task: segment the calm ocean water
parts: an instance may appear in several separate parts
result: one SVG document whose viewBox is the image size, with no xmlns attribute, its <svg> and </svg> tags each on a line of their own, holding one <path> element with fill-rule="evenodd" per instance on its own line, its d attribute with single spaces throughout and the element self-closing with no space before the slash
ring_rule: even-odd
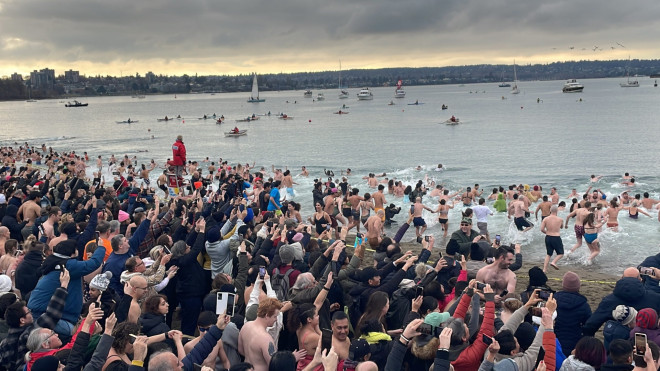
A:
<svg viewBox="0 0 660 371">
<path fill-rule="evenodd" d="M 583 192 L 588 187 L 590 174 L 605 175 L 596 186 L 609 195 L 616 195 L 627 189 L 618 183 L 624 171 L 636 175 L 639 184 L 632 193 L 650 192 L 653 198 L 660 198 L 660 163 L 656 162 L 660 151 L 660 131 L 656 128 L 660 110 L 660 88 L 653 88 L 653 80 L 640 77 L 640 88 L 620 88 L 621 79 L 583 79 L 584 93 L 566 94 L 561 92 L 564 81 L 521 82 L 519 95 L 511 95 L 508 88 L 499 88 L 494 84 L 406 87 L 407 95 L 405 99 L 393 99 L 394 88 L 373 88 L 374 101 L 356 101 L 357 88 L 349 89 L 352 97 L 339 101 L 336 90 L 313 91 L 325 93 L 326 101 L 316 101 L 303 97 L 302 91 L 264 92 L 265 103 L 251 104 L 246 102 L 249 93 L 148 96 L 144 99 L 109 97 L 83 99 L 90 107 L 65 109 L 63 101 L 47 100 L 36 102 L 0 102 L 1 129 L 0 138 L 2 144 L 27 141 L 36 145 L 43 143 L 58 150 L 86 151 L 92 155 L 137 155 L 140 163 L 153 159 L 162 164 L 171 154 L 170 146 L 177 134 L 183 134 L 190 160 L 223 158 L 232 162 L 256 162 L 257 166 L 289 167 L 296 174 L 303 164 L 313 173 L 309 179 L 297 178 L 296 200 L 302 203 L 305 218 L 312 213 L 311 186 L 313 177 L 321 177 L 323 168 L 333 169 L 338 177 L 340 169 L 351 168 L 355 174 L 348 181 L 363 192 L 369 191 L 361 177 L 369 172 L 384 172 L 409 184 L 428 175 L 453 190 L 479 183 L 487 195 L 494 186 L 514 184 L 540 184 L 546 189 L 556 186 L 564 198 L 574 187 Z M 644 257 L 659 251 L 657 211 L 651 211 L 651 219 L 641 215 L 638 221 L 631 220 L 622 212 L 619 219 L 621 231 L 600 233 L 602 252 L 591 269 L 613 272 L 624 266 L 638 264 Z M 526 258 L 541 259 L 545 253 L 542 234 L 536 228 L 523 236 L 517 236 L 506 216 L 495 214 L 489 221 L 491 235 L 501 234 L 505 242 L 522 238 Z M 248 136 L 226 139 L 222 133 L 236 126 L 248 130 Z M 575 259 L 563 260 L 559 264 L 582 264 L 588 248 L 584 244 Z M 235 123 L 234 120 L 271 111 L 272 115 L 250 123 Z M 203 114 L 225 115 L 226 123 L 219 126 L 212 120 L 198 120 Z M 563 234 L 565 249 L 576 243 L 571 224 Z M 456 229 L 460 211 L 458 207 L 450 212 L 450 230 Z M 429 233 L 440 234 L 438 223 L 428 214 Z M 460 126 L 447 126 L 443 122 L 453 114 L 461 120 Z M 184 117 L 183 121 L 155 122 L 166 115 Z M 293 120 L 280 120 L 274 115 L 280 112 L 293 116 Z M 448 169 L 440 174 L 432 170 L 440 162 Z M 335 115 L 343 103 L 350 115 Z M 129 118 L 140 121 L 130 125 L 115 124 Z M 388 201 L 403 206 L 404 200 L 388 196 Z M 437 201 L 427 197 L 424 202 L 435 209 Z M 410 231 L 404 239 L 412 240 L 415 236 Z M 440 110 L 442 104 L 449 105 L 449 110 Z M 425 104 L 407 105 L 416 101 Z"/>
</svg>

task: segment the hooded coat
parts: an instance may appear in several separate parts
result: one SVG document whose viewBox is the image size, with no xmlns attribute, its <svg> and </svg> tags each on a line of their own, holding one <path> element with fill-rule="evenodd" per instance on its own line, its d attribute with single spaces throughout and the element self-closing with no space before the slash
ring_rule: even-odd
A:
<svg viewBox="0 0 660 371">
<path fill-rule="evenodd" d="M 12 204 L 8 205 L 6 210 L 5 215 L 2 219 L 1 224 L 9 229 L 10 233 L 10 238 L 16 240 L 20 242 L 23 241 L 23 237 L 21 231 L 27 223 L 26 221 L 19 223 L 16 216 L 19 208 Z"/>
<path fill-rule="evenodd" d="M 607 295 L 601 301 L 597 309 L 587 321 L 583 327 L 583 335 L 592 337 L 605 321 L 612 319 L 611 312 L 619 305 L 624 305 L 631 306 L 638 310 L 646 308 L 654 308 L 657 313 L 660 309 L 660 294 L 647 290 L 642 282 L 638 279 L 634 277 L 625 277 L 617 281 L 612 294 Z"/>
<path fill-rule="evenodd" d="M 565 291 L 556 292 L 554 296 L 557 302 L 557 316 L 554 329 L 563 351 L 566 356 L 570 355 L 576 344 L 582 336 L 579 332 L 574 330 L 582 327 L 593 313 L 587 301 L 586 297 L 578 293 Z"/>
<path fill-rule="evenodd" d="M 572 355 L 564 361 L 559 371 L 595 371 L 594 367 L 577 359 Z"/>
<path fill-rule="evenodd" d="M 184 144 L 182 140 L 176 140 L 172 145 L 173 157 L 171 161 L 171 165 L 176 166 L 184 166 L 186 163 L 186 149 Z"/>
</svg>

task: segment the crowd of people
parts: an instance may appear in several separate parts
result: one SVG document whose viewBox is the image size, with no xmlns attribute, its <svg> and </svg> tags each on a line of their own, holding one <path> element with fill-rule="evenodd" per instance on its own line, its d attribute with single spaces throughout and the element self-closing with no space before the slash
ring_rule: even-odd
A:
<svg viewBox="0 0 660 371">
<path fill-rule="evenodd" d="M 571 270 L 563 275 L 559 291 L 548 286 L 547 266 L 555 267 L 564 250 L 558 232 L 574 215 L 578 249 L 583 236 L 595 258 L 598 227 L 616 228 L 616 215 L 622 207 L 634 215 L 657 204 L 647 197 L 607 201 L 601 192 L 588 190 L 580 202 L 578 194 L 566 221 L 556 215 L 561 206 L 555 189 L 543 196 L 541 187 L 512 186 L 493 190 L 494 212 L 487 207 L 478 185 L 454 192 L 420 180 L 414 188 L 372 173 L 364 177 L 373 193 L 360 194 L 346 179 L 315 182 L 313 193 L 315 211 L 305 220 L 297 203 L 279 194 L 294 196 L 292 172 L 273 169 L 274 175 L 247 165 L 230 166 L 222 159 L 203 177 L 197 163 L 187 161 L 183 137 L 179 136 L 168 164 L 181 194 L 172 194 L 166 185 L 164 196 L 144 180 L 156 165 L 138 167 L 132 158 L 110 159 L 109 165 L 116 174 L 111 185 L 99 177 L 104 163 L 99 160 L 93 176 L 88 178 L 89 156 L 24 145 L 0 148 L 3 166 L 0 172 L 0 362 L 1 370 L 273 370 L 497 370 L 657 370 L 660 363 L 658 315 L 660 308 L 660 254 L 646 258 L 638 267 L 625 268 L 612 293 L 605 295 L 594 311 L 580 292 L 581 278 Z M 522 233 L 530 228 L 531 207 L 537 200 L 549 255 L 542 266 L 530 268 L 526 290 L 518 290 L 518 272 L 523 264 L 523 248 L 520 244 L 506 245 L 488 232 L 488 216 L 505 211 Z M 439 247 L 434 236 L 426 234 L 423 212 L 436 213 L 448 236 L 448 210 L 461 202 L 464 208 L 458 229 Z M 408 211 L 386 204 L 385 192 L 407 196 L 412 204 Z M 417 245 L 400 243 L 408 229 L 414 229 Z M 432 195 L 440 200 L 436 209 L 424 205 L 421 198 Z M 405 222 L 391 229 L 393 216 L 402 212 Z"/>
</svg>

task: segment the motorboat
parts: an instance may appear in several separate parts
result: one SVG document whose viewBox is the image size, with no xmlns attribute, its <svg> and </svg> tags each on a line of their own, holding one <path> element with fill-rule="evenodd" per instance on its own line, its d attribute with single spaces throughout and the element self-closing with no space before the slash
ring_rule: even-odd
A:
<svg viewBox="0 0 660 371">
<path fill-rule="evenodd" d="M 239 130 L 237 131 L 233 130 L 228 132 L 224 132 L 225 137 L 237 137 L 247 135 L 247 129 L 243 129 L 245 130 Z"/>
<path fill-rule="evenodd" d="M 578 83 L 576 79 L 570 79 L 565 83 L 563 87 L 562 92 L 567 93 L 573 93 L 582 92 L 584 88 L 584 86 L 580 83 Z"/>
<path fill-rule="evenodd" d="M 74 102 L 67 102 L 65 105 L 65 107 L 84 107 L 88 106 L 88 103 L 82 103 L 76 100 L 72 101 Z"/>
<path fill-rule="evenodd" d="M 312 98 L 313 94 L 311 90 L 306 90 L 303 95 L 305 99 L 306 98 Z"/>
<path fill-rule="evenodd" d="M 402 80 L 398 80 L 396 89 L 395 90 L 394 98 L 405 98 L 406 93 L 402 86 Z"/>
<path fill-rule="evenodd" d="M 259 91 L 257 77 L 256 73 L 254 73 L 253 76 L 253 81 L 252 86 L 251 95 L 247 102 L 252 103 L 266 102 L 265 101 L 265 99 L 260 98 L 259 95 Z M 175 97 L 176 99 L 176 94 Z"/>
<path fill-rule="evenodd" d="M 451 118 L 447 119 L 444 123 L 448 125 L 458 125 L 460 122 L 459 118 L 452 116 Z"/>
<path fill-rule="evenodd" d="M 358 94 L 357 93 L 358 100 L 373 100 L 373 93 L 368 89 L 370 88 L 362 88 Z"/>
<path fill-rule="evenodd" d="M 324 101 L 325 99 L 324 94 L 322 93 L 318 93 L 316 100 L 319 101 Z"/>
</svg>

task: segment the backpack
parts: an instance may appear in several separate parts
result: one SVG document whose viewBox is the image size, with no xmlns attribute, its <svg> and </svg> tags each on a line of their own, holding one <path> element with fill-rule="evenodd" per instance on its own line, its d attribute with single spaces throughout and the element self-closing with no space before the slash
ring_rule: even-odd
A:
<svg viewBox="0 0 660 371">
<path fill-rule="evenodd" d="M 271 287 L 275 292 L 278 300 L 283 301 L 287 301 L 289 298 L 290 285 L 289 276 L 294 270 L 293 268 L 289 268 L 284 274 L 281 273 L 279 268 L 277 268 L 274 275 L 271 278 Z"/>
</svg>

